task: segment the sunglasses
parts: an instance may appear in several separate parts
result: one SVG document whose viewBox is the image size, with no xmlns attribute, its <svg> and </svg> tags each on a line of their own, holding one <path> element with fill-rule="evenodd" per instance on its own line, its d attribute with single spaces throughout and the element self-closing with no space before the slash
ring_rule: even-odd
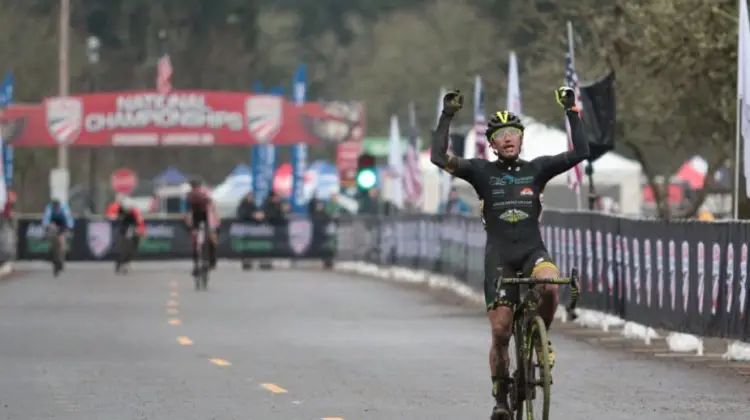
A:
<svg viewBox="0 0 750 420">
<path fill-rule="evenodd" d="M 516 136 L 520 136 L 524 133 L 522 130 L 516 127 L 504 127 L 499 129 L 492 134 L 490 138 L 491 141 L 504 138 L 507 136 L 511 137 Z"/>
</svg>

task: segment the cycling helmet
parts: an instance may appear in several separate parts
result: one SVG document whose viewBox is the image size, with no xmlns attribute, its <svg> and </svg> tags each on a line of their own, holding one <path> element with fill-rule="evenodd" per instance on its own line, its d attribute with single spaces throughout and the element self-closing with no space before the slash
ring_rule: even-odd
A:
<svg viewBox="0 0 750 420">
<path fill-rule="evenodd" d="M 50 203 L 51 204 L 53 208 L 59 208 L 61 204 L 60 200 L 59 199 L 53 198 Z"/>
<path fill-rule="evenodd" d="M 189 185 L 193 188 L 197 188 L 201 186 L 202 184 L 201 180 L 197 179 L 198 178 L 194 178 L 189 181 Z"/>
<path fill-rule="evenodd" d="M 488 122 L 486 130 L 486 137 L 489 142 L 492 135 L 499 129 L 507 127 L 514 127 L 523 131 L 524 127 L 519 116 L 509 111 L 505 110 L 496 112 Z"/>
</svg>

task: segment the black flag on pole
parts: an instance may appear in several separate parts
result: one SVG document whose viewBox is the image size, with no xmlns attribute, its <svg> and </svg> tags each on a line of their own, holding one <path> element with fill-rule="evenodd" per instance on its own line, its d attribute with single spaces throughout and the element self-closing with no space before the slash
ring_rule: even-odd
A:
<svg viewBox="0 0 750 420">
<path fill-rule="evenodd" d="M 590 143 L 591 155 L 590 160 L 593 162 L 607 152 L 614 149 L 615 139 L 616 106 L 615 81 L 615 74 L 613 70 L 610 74 L 599 80 L 581 87 L 581 99 L 584 111 L 583 116 L 583 126 Z"/>
</svg>

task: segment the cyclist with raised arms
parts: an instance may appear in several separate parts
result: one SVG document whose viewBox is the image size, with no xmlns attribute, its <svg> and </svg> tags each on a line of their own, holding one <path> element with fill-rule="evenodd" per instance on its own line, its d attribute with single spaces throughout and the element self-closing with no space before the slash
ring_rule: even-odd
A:
<svg viewBox="0 0 750 420">
<path fill-rule="evenodd" d="M 589 147 L 583 132 L 573 89 L 563 86 L 555 91 L 558 103 L 564 108 L 572 133 L 573 149 L 553 156 L 544 156 L 528 161 L 519 158 L 523 140 L 524 126 L 519 116 L 505 110 L 494 114 L 487 124 L 486 136 L 491 148 L 498 158 L 494 163 L 480 158 L 464 159 L 447 153 L 451 120 L 463 105 L 463 95 L 458 91 L 448 93 L 443 100 L 443 109 L 433 139 L 431 157 L 433 164 L 470 183 L 475 189 L 482 204 L 482 218 L 487 232 L 484 291 L 486 305 L 492 333 L 490 364 L 495 404 L 491 420 L 511 420 L 507 399 L 508 385 L 508 347 L 511 335 L 513 311 L 520 298 L 519 286 L 511 285 L 495 288 L 498 277 L 516 277 L 519 270 L 526 276 L 541 278 L 557 278 L 559 271 L 552 261 L 542 240 L 539 228 L 539 221 L 541 209 L 540 197 L 548 181 L 574 167 L 589 156 Z M 539 311 L 549 329 L 552 322 L 558 301 L 556 284 L 540 286 L 542 301 Z M 550 346 L 549 357 L 550 366 L 554 365 L 554 354 Z M 498 356 L 505 363 L 496 363 Z"/>
</svg>

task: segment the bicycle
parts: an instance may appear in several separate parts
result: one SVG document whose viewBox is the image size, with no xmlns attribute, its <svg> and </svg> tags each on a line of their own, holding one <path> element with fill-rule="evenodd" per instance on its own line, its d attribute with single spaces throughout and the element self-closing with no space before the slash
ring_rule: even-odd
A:
<svg viewBox="0 0 750 420">
<path fill-rule="evenodd" d="M 129 271 L 129 264 L 136 250 L 134 238 L 135 236 L 135 226 L 129 226 L 123 233 L 118 236 L 117 253 L 117 257 L 115 263 L 115 272 L 118 274 L 127 274 Z"/>
<path fill-rule="evenodd" d="M 196 231 L 196 238 L 194 242 L 198 257 L 196 274 L 194 277 L 196 291 L 202 290 L 206 290 L 207 286 L 210 268 L 210 250 L 207 248 L 210 246 L 210 242 L 207 238 L 207 225 L 205 222 L 201 222 Z"/>
<path fill-rule="evenodd" d="M 576 318 L 575 309 L 579 295 L 578 282 L 578 270 L 574 267 L 569 278 L 538 278 L 522 277 L 524 273 L 519 273 L 517 278 L 499 278 L 497 284 L 498 291 L 501 285 L 509 285 L 528 286 L 528 289 L 514 311 L 511 340 L 508 349 L 516 351 L 514 356 L 509 355 L 509 367 L 510 379 L 508 391 L 510 412 L 515 414 L 515 420 L 524 420 L 524 401 L 527 409 L 526 420 L 549 420 L 549 416 L 552 380 L 549 362 L 549 344 L 547 330 L 544 322 L 537 312 L 541 297 L 540 293 L 535 286 L 542 284 L 571 285 L 571 300 L 566 310 L 571 320 Z M 540 417 L 535 417 L 534 402 L 537 398 L 537 387 L 541 388 L 542 409 Z"/>
<path fill-rule="evenodd" d="M 61 234 L 58 226 L 53 224 L 47 225 L 47 232 L 49 243 L 49 247 L 51 254 L 51 260 L 53 267 L 53 276 L 57 278 L 64 268 L 65 256 L 66 250 L 64 234 Z"/>
</svg>

